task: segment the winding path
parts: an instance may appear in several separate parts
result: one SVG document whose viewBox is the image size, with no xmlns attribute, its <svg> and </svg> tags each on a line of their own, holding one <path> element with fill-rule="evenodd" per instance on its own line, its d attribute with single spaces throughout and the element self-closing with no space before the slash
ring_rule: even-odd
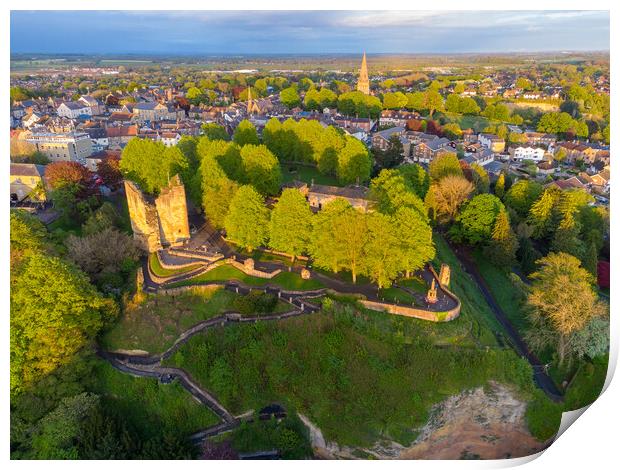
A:
<svg viewBox="0 0 620 470">
<path fill-rule="evenodd" d="M 184 369 L 166 366 L 161 363 L 167 359 L 192 337 L 211 328 L 222 327 L 230 324 L 247 323 L 255 323 L 263 321 L 278 321 L 297 316 L 318 312 L 321 308 L 305 300 L 304 296 L 298 294 L 292 295 L 281 298 L 292 305 L 292 310 L 279 314 L 255 316 L 243 316 L 237 312 L 227 312 L 221 315 L 198 323 L 182 333 L 168 349 L 162 353 L 151 355 L 135 355 L 124 353 L 105 351 L 99 348 L 96 353 L 111 364 L 116 370 L 136 376 L 156 378 L 163 383 L 169 383 L 175 379 L 196 399 L 211 410 L 221 420 L 219 424 L 197 432 L 190 436 L 191 441 L 197 444 L 212 436 L 232 430 L 240 424 L 243 419 L 235 416 L 224 407 L 213 394 L 200 387 Z M 246 293 L 256 288 L 237 283 L 227 282 L 225 288 L 241 293 Z M 268 287 L 261 289 L 267 292 L 274 291 L 273 287 Z"/>
<path fill-rule="evenodd" d="M 494 314 L 496 318 L 506 331 L 517 353 L 528 360 L 532 367 L 534 372 L 534 379 L 537 385 L 554 401 L 559 402 L 563 400 L 563 396 L 551 378 L 546 372 L 546 368 L 535 354 L 530 350 L 520 334 L 512 324 L 506 314 L 498 303 L 497 303 L 488 286 L 468 252 L 462 247 L 456 246 L 448 242 L 457 257 L 463 266 L 466 273 L 470 274 L 475 281 Z"/>
</svg>

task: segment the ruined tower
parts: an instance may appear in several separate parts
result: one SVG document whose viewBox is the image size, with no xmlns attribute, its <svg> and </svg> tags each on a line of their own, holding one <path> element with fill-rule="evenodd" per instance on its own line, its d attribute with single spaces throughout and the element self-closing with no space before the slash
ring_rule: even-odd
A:
<svg viewBox="0 0 620 470">
<path fill-rule="evenodd" d="M 440 284 L 445 287 L 449 287 L 450 281 L 450 268 L 448 264 L 442 263 L 440 270 L 439 276 Z"/>
<path fill-rule="evenodd" d="M 190 238 L 185 190 L 179 176 L 175 175 L 169 182 L 167 187 L 163 188 L 160 195 L 155 198 L 144 194 L 135 183 L 125 180 L 125 189 L 134 238 L 140 247 L 146 251 L 152 252 L 168 246 L 178 246 Z"/>
<path fill-rule="evenodd" d="M 358 80 L 357 85 L 357 90 L 367 95 L 370 93 L 369 85 L 369 81 L 367 67 L 366 56 L 365 52 L 364 52 Z"/>
</svg>

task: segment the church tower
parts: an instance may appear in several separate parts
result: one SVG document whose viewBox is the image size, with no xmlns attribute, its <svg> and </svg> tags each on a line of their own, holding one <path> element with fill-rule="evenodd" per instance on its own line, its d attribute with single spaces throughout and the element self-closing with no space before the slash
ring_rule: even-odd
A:
<svg viewBox="0 0 620 470">
<path fill-rule="evenodd" d="M 247 110 L 247 114 L 260 113 L 260 109 L 258 105 L 255 101 L 253 101 L 251 93 L 251 87 L 248 86 L 248 93 Z"/>
<path fill-rule="evenodd" d="M 357 90 L 367 95 L 370 94 L 369 83 L 368 73 L 367 68 L 366 55 L 364 51 L 358 82 L 357 85 Z"/>
</svg>

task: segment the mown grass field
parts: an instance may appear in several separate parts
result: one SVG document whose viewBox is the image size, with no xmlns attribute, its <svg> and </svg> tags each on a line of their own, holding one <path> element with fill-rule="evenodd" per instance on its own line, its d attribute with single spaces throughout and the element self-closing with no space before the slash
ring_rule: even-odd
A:
<svg viewBox="0 0 620 470">
<path fill-rule="evenodd" d="M 154 252 L 149 254 L 149 262 L 150 268 L 155 275 L 161 277 L 167 277 L 182 274 L 194 270 L 200 265 L 196 263 L 179 267 L 175 269 L 169 269 L 162 266 L 157 255 L 158 254 Z"/>
<path fill-rule="evenodd" d="M 251 325 L 237 325 L 210 331 L 204 335 L 195 336 L 172 357 L 168 362 L 187 369 L 198 382 L 211 391 L 234 413 L 260 408 L 270 403 L 278 402 L 294 408 L 308 416 L 322 431 L 328 440 L 334 440 L 343 445 L 370 445 L 384 436 L 408 445 L 415 437 L 415 428 L 425 423 L 432 405 L 461 390 L 484 385 L 491 379 L 514 385 L 519 390 L 529 394 L 532 388 L 531 371 L 528 365 L 510 350 L 473 348 L 468 341 L 451 345 L 435 344 L 436 337 L 429 337 L 420 320 L 362 311 L 351 305 L 337 303 L 324 312 L 274 323 L 259 323 Z"/>
<path fill-rule="evenodd" d="M 116 370 L 111 365 L 99 359 L 95 366 L 93 391 L 101 395 L 107 408 L 122 417 L 123 421 L 136 430 L 144 440 L 163 434 L 170 433 L 181 436 L 190 434 L 218 423 L 218 417 L 211 412 L 208 408 L 198 402 L 178 383 L 162 384 L 153 378 L 134 377 Z"/>
<path fill-rule="evenodd" d="M 218 281 L 237 280 L 247 285 L 254 286 L 262 286 L 268 284 L 276 285 L 288 290 L 313 290 L 323 287 L 322 283 L 316 279 L 303 280 L 299 274 L 283 271 L 271 279 L 260 278 L 248 275 L 239 270 L 233 266 L 225 264 L 205 273 L 191 279 L 170 284 L 170 288 L 189 285 L 196 285 L 211 282 Z"/>
</svg>

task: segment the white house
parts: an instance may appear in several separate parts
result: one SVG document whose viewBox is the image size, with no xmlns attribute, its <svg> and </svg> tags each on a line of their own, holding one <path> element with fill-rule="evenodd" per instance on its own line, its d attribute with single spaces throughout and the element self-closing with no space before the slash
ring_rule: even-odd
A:
<svg viewBox="0 0 620 470">
<path fill-rule="evenodd" d="M 521 146 L 514 149 L 513 159 L 518 160 L 523 160 L 542 161 L 545 154 L 545 150 L 541 148 L 535 147 L 525 146 Z"/>
<path fill-rule="evenodd" d="M 180 134 L 176 132 L 165 132 L 161 133 L 161 142 L 167 147 L 172 147 L 176 145 L 177 145 L 181 138 Z"/>
<path fill-rule="evenodd" d="M 58 106 L 57 111 L 58 116 L 66 117 L 72 119 L 74 119 L 82 115 L 92 116 L 92 108 L 83 102 L 63 102 Z"/>
</svg>

